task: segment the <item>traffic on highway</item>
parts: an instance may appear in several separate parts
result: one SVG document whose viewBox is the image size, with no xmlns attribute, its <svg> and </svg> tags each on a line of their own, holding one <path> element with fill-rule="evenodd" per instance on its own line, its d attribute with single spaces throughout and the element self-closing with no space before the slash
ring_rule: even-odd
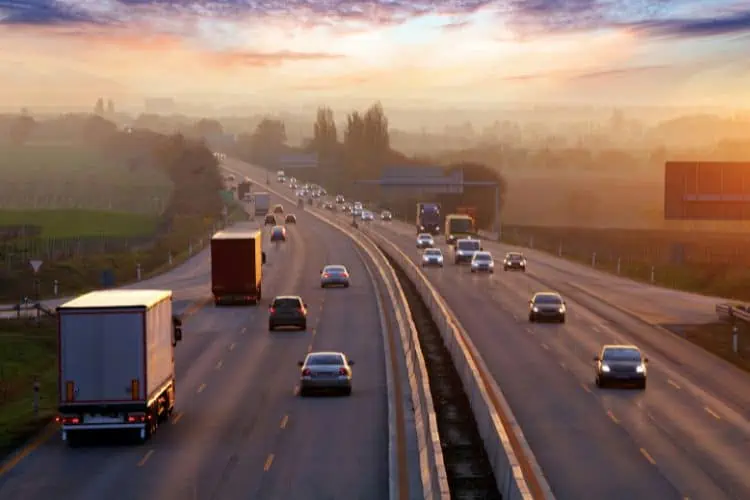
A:
<svg viewBox="0 0 750 500">
<path fill-rule="evenodd" d="M 484 359 L 491 374 L 508 401 L 534 455 L 557 498 L 750 498 L 750 455 L 745 444 L 750 438 L 750 377 L 724 361 L 684 341 L 658 325 L 667 317 L 672 321 L 697 322 L 712 312 L 716 301 L 686 293 L 637 284 L 537 251 L 517 248 L 481 238 L 470 213 L 444 214 L 444 230 L 425 232 L 422 203 L 417 206 L 417 220 L 365 219 L 359 214 L 384 211 L 381 205 L 354 200 L 350 209 L 342 193 L 335 198 L 337 209 L 320 212 L 344 220 L 357 219 L 362 232 L 384 239 L 383 251 L 401 254 L 414 262 L 442 295 Z M 280 184 L 273 188 L 290 196 L 299 195 Z M 252 167 L 239 166 L 249 175 L 258 175 Z M 492 273 L 502 265 L 504 273 Z"/>
</svg>

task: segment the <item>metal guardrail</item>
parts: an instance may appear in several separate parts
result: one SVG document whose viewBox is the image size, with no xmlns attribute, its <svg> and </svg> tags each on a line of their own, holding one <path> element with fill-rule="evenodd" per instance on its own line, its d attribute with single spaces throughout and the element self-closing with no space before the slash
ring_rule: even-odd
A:
<svg viewBox="0 0 750 500">
<path fill-rule="evenodd" d="M 12 305 L 0 306 L 0 318 L 17 318 L 39 316 L 42 314 L 49 316 L 56 316 L 56 311 L 46 306 L 42 302 L 36 303 L 25 303 Z"/>
<path fill-rule="evenodd" d="M 446 346 L 449 350 L 455 366 L 460 375 L 496 478 L 498 488 L 504 499 L 543 500 L 553 500 L 554 495 L 523 436 L 522 432 L 500 390 L 494 382 L 471 340 L 460 325 L 447 304 L 430 282 L 412 261 L 392 243 L 375 232 L 366 230 L 366 234 L 383 243 L 384 251 L 396 260 L 414 283 L 438 326 Z"/>
<path fill-rule="evenodd" d="M 725 304 L 718 304 L 715 308 L 717 316 L 723 321 L 732 321 L 736 319 L 747 322 L 750 322 L 750 306 Z"/>
</svg>

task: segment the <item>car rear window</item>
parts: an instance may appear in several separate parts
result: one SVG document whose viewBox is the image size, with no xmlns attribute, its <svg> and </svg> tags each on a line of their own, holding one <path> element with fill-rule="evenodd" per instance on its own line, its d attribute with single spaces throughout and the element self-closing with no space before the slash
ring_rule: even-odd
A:
<svg viewBox="0 0 750 500">
<path fill-rule="evenodd" d="M 275 299 L 273 305 L 274 308 L 283 309 L 297 309 L 301 307 L 301 303 L 300 303 L 299 299 L 293 298 L 284 298 L 282 299 Z"/>
<path fill-rule="evenodd" d="M 439 256 L 441 255 L 441 251 L 438 249 L 432 249 L 425 251 L 425 255 L 432 256 Z"/>
<path fill-rule="evenodd" d="M 328 266 L 324 268 L 325 273 L 326 272 L 335 273 L 342 273 L 346 271 L 346 269 L 342 266 Z"/>
<path fill-rule="evenodd" d="M 603 359 L 611 361 L 638 361 L 641 359 L 641 355 L 639 351 L 634 349 L 606 349 L 603 355 Z"/>
<path fill-rule="evenodd" d="M 343 360 L 342 356 L 333 354 L 328 354 L 324 355 L 320 355 L 310 356 L 307 361 L 307 365 L 343 365 Z"/>
<path fill-rule="evenodd" d="M 476 253 L 475 258 L 477 261 L 489 261 L 491 260 L 491 256 L 487 254 L 477 254 Z"/>
<path fill-rule="evenodd" d="M 535 297 L 534 302 L 538 304 L 561 304 L 561 299 L 559 296 L 551 295 L 539 295 Z"/>
<path fill-rule="evenodd" d="M 479 242 L 477 241 L 462 241 L 461 243 L 460 241 L 458 246 L 459 250 L 478 250 L 480 246 Z"/>
</svg>

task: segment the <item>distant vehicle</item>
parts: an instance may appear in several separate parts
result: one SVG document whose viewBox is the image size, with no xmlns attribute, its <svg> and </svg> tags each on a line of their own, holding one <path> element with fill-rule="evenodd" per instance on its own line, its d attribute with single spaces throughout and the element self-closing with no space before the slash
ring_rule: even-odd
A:
<svg viewBox="0 0 750 500">
<path fill-rule="evenodd" d="M 445 228 L 445 233 L 446 243 L 454 246 L 457 240 L 464 238 L 476 236 L 476 226 L 473 218 L 468 215 L 462 214 L 451 214 L 446 217 Z"/>
<path fill-rule="evenodd" d="M 279 183 L 284 183 L 286 179 L 286 176 L 284 171 L 283 170 L 279 170 L 278 172 L 277 170 L 277 179 Z"/>
<path fill-rule="evenodd" d="M 443 255 L 441 250 L 437 248 L 428 248 L 423 252 L 422 259 L 422 267 L 436 266 L 443 267 Z"/>
<path fill-rule="evenodd" d="M 518 269 L 524 272 L 526 271 L 527 261 L 523 254 L 518 252 L 509 252 L 505 255 L 503 266 L 505 271 L 516 269 Z"/>
<path fill-rule="evenodd" d="M 269 330 L 272 331 L 279 327 L 296 327 L 302 330 L 306 330 L 307 322 L 307 306 L 299 296 L 277 296 L 273 301 L 269 309 Z"/>
<path fill-rule="evenodd" d="M 361 216 L 363 211 L 363 206 L 361 202 L 355 202 L 353 205 L 352 212 L 353 216 L 358 217 L 356 216 Z"/>
<path fill-rule="evenodd" d="M 274 215 L 272 214 L 266 214 L 265 218 L 264 219 L 264 225 L 270 225 L 275 226 L 276 224 L 276 219 Z"/>
<path fill-rule="evenodd" d="M 276 214 L 282 214 L 284 213 L 284 209 L 282 204 L 275 204 L 273 208 L 273 213 Z"/>
<path fill-rule="evenodd" d="M 564 323 L 566 319 L 566 305 L 564 300 L 557 292 L 542 292 L 534 294 L 529 303 L 529 322 L 537 322 L 547 320 L 558 321 L 556 322 Z"/>
<path fill-rule="evenodd" d="M 352 212 L 352 206 L 349 204 L 344 204 L 342 211 L 347 214 L 353 213 Z"/>
<path fill-rule="evenodd" d="M 386 210 L 381 213 L 381 220 L 384 221 L 391 221 L 393 216 L 391 212 L 387 210 Z"/>
<path fill-rule="evenodd" d="M 335 208 L 335 204 L 329 201 L 324 203 L 324 208 L 330 211 L 333 211 Z"/>
<path fill-rule="evenodd" d="M 257 230 L 247 231 L 233 231 L 218 232 L 211 238 L 211 279 L 212 293 L 216 305 L 238 302 L 256 304 L 262 298 L 262 266 L 265 262 L 265 254 L 262 250 L 261 232 Z"/>
<path fill-rule="evenodd" d="M 304 360 L 297 363 L 301 368 L 299 396 L 305 397 L 315 390 L 334 390 L 341 391 L 348 396 L 352 391 L 352 368 L 354 361 L 348 359 L 343 352 L 310 352 Z"/>
<path fill-rule="evenodd" d="M 339 194 L 338 196 L 337 194 L 335 200 L 336 204 L 343 204 L 345 201 L 345 199 L 343 195 Z"/>
<path fill-rule="evenodd" d="M 77 446 L 83 434 L 104 430 L 135 434 L 142 441 L 146 441 L 173 412 L 175 404 L 175 383 L 174 348 L 182 338 L 181 321 L 173 315 L 171 290 L 108 290 L 91 292 L 58 306 L 58 345 L 59 385 L 57 422 L 61 425 L 61 438 L 71 446 Z"/>
<path fill-rule="evenodd" d="M 234 182 L 236 178 L 235 175 L 230 174 L 230 175 L 226 178 L 230 181 Z"/>
<path fill-rule="evenodd" d="M 273 242 L 283 242 L 287 240 L 286 233 L 286 228 L 283 226 L 274 226 L 271 230 L 270 240 Z"/>
<path fill-rule="evenodd" d="M 287 214 L 285 218 L 285 223 L 288 224 L 296 224 L 297 220 L 295 215 L 293 214 Z"/>
<path fill-rule="evenodd" d="M 457 240 L 454 250 L 454 264 L 459 264 L 463 262 L 471 262 L 475 253 L 483 250 L 480 240 L 466 238 L 468 239 L 461 239 Z"/>
<path fill-rule="evenodd" d="M 434 235 L 439 233 L 441 220 L 441 205 L 437 203 L 417 203 L 416 228 L 416 232 L 419 233 L 425 232 Z"/>
<path fill-rule="evenodd" d="M 491 253 L 483 251 L 475 252 L 472 258 L 471 265 L 471 272 L 474 273 L 481 272 L 485 272 L 494 273 L 494 261 Z"/>
<path fill-rule="evenodd" d="M 612 384 L 634 384 L 641 390 L 646 390 L 648 358 L 644 357 L 639 348 L 633 345 L 604 345 L 600 354 L 594 358 L 595 366 L 595 380 L 596 386 L 602 388 Z"/>
<path fill-rule="evenodd" d="M 426 248 L 430 248 L 435 246 L 435 241 L 431 234 L 423 233 L 417 236 L 416 243 L 416 247 L 420 249 Z"/>
<path fill-rule="evenodd" d="M 338 285 L 347 288 L 349 287 L 349 273 L 346 267 L 342 265 L 326 265 L 321 271 L 321 288 L 325 288 L 329 286 L 334 286 Z"/>
<path fill-rule="evenodd" d="M 270 210 L 270 194 L 266 192 L 258 192 L 253 195 L 254 207 L 254 216 L 263 216 L 267 214 Z"/>
<path fill-rule="evenodd" d="M 321 196 L 327 196 L 328 193 L 327 192 L 324 188 L 321 187 L 319 190 Z"/>
<path fill-rule="evenodd" d="M 361 214 L 361 220 L 364 221 L 373 221 L 374 219 L 374 215 L 372 212 L 364 210 Z"/>
</svg>

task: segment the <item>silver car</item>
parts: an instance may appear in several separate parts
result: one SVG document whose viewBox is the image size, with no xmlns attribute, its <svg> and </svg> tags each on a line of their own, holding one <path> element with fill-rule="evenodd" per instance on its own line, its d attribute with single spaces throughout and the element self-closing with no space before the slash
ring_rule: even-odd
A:
<svg viewBox="0 0 750 500">
<path fill-rule="evenodd" d="M 422 259 L 422 267 L 435 266 L 443 267 L 444 260 L 443 255 L 441 250 L 437 248 L 428 248 L 423 252 Z"/>
<path fill-rule="evenodd" d="M 368 211 L 363 211 L 361 215 L 361 219 L 364 221 L 373 221 L 374 219 L 374 215 L 372 212 Z"/>
<path fill-rule="evenodd" d="M 327 265 L 321 271 L 321 280 L 320 284 L 321 288 L 325 288 L 329 286 L 342 286 L 348 289 L 349 285 L 349 273 L 346 267 L 342 265 Z"/>
<path fill-rule="evenodd" d="M 494 273 L 494 261 L 492 255 L 488 252 L 483 251 L 475 252 L 471 262 L 471 273 L 481 272 L 485 272 Z"/>
<path fill-rule="evenodd" d="M 317 390 L 334 390 L 343 392 L 347 396 L 351 394 L 352 388 L 352 368 L 354 361 L 348 360 L 345 354 L 340 352 L 312 352 L 307 355 L 304 361 L 298 363 L 301 368 L 299 395 L 304 397 Z"/>
<path fill-rule="evenodd" d="M 417 248 L 430 248 L 435 246 L 434 238 L 430 234 L 426 233 L 422 233 L 417 236 L 416 245 Z"/>
</svg>

